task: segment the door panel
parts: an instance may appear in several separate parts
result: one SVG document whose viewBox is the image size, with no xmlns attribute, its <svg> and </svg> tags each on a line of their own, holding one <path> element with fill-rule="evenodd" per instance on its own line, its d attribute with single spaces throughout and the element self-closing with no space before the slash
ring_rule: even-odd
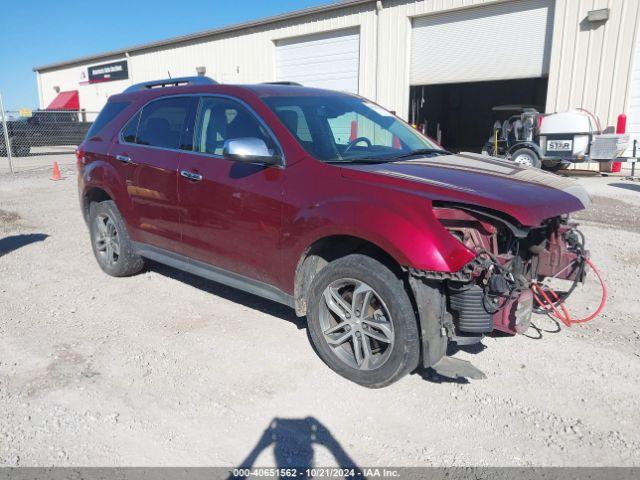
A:
<svg viewBox="0 0 640 480">
<path fill-rule="evenodd" d="M 133 117 L 123 130 L 121 142 L 114 145 L 110 151 L 111 162 L 116 166 L 126 180 L 126 187 L 133 213 L 132 237 L 135 240 L 173 251 L 180 251 L 181 232 L 177 190 L 178 166 L 182 140 L 190 136 L 188 119 L 195 99 L 188 97 L 169 97 L 154 101 L 144 107 L 141 113 Z"/>
<path fill-rule="evenodd" d="M 224 141 L 232 138 L 249 137 L 263 138 L 271 149 L 278 148 L 255 116 L 239 103 L 230 99 L 215 97 L 202 97 L 196 120 L 196 139 L 194 149 L 199 151 L 182 153 L 178 170 L 201 176 L 200 181 L 180 176 L 178 180 L 180 203 L 184 254 L 191 257 L 248 277 L 268 283 L 274 283 L 276 267 L 280 261 L 279 245 L 281 232 L 281 223 L 284 168 L 235 162 L 224 159 L 221 155 Z"/>
<path fill-rule="evenodd" d="M 174 250 L 178 247 L 181 237 L 177 191 L 177 181 L 178 153 L 173 151 L 158 149 L 136 145 L 115 144 L 110 152 L 111 161 L 121 173 L 126 182 L 126 187 L 131 205 L 133 228 L 131 234 L 134 240 L 151 244 L 166 249 Z M 128 163 L 117 159 L 130 158 Z"/>
</svg>

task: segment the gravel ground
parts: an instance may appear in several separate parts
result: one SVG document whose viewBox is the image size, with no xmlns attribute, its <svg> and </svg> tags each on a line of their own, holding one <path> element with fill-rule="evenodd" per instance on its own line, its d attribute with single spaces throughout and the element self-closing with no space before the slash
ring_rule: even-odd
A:
<svg viewBox="0 0 640 480">
<path fill-rule="evenodd" d="M 451 382 L 420 371 L 383 390 L 369 390 L 343 380 L 324 365 L 310 347 L 303 324 L 285 307 L 156 264 L 139 276 L 123 279 L 110 278 L 101 272 L 93 258 L 77 202 L 74 173 L 65 166 L 63 182 L 51 182 L 46 171 L 22 172 L 15 176 L 0 176 L 0 466 L 95 465 L 218 465 L 223 466 L 292 464 L 384 466 L 518 465 L 572 466 L 640 465 L 640 300 L 637 292 L 640 281 L 640 183 L 600 177 L 579 179 L 594 196 L 594 206 L 581 216 L 593 260 L 603 269 L 610 293 L 606 311 L 592 323 L 561 329 L 541 315 L 526 336 L 485 338 L 480 347 L 457 352 L 455 356 L 469 360 L 487 374 L 487 380 Z M 592 276 L 572 297 L 571 307 L 578 315 L 596 307 L 599 287 Z"/>
</svg>

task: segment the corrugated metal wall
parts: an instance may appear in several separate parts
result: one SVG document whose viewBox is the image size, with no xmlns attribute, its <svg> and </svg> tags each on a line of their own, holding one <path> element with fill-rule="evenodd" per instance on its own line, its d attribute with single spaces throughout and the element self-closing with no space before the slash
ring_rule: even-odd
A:
<svg viewBox="0 0 640 480">
<path fill-rule="evenodd" d="M 617 115 L 623 113 L 628 106 L 630 93 L 630 78 L 634 41 L 640 20 L 640 0 L 556 0 L 556 7 L 552 53 L 547 104 L 547 112 L 559 111 L 579 107 L 586 108 L 599 116 L 604 126 L 615 127 Z M 587 11 L 609 7 L 611 16 L 608 21 L 600 25 L 591 24 L 586 21 Z"/>
<path fill-rule="evenodd" d="M 403 0 L 390 0 L 384 2 L 384 7 L 379 14 L 379 63 L 384 66 L 379 75 L 378 92 L 377 101 L 387 108 L 394 110 L 403 118 L 407 118 L 409 102 L 409 72 L 412 18 L 423 15 L 438 13 L 443 11 L 478 6 L 485 4 L 495 3 L 495 0 L 425 0 L 414 2 L 407 2 Z"/>
<path fill-rule="evenodd" d="M 627 131 L 630 135 L 630 142 L 628 151 L 626 153 L 627 156 L 631 156 L 634 154 L 633 141 L 637 141 L 635 153 L 637 156 L 640 151 L 640 31 L 637 33 L 631 79 L 630 86 L 630 92 L 628 96 L 627 125 Z"/>
<path fill-rule="evenodd" d="M 383 0 L 383 8 L 378 13 L 375 2 L 283 21 L 167 47 L 152 49 L 132 54 L 129 62 L 130 80 L 79 87 L 81 104 L 89 110 L 102 107 L 108 95 L 121 91 L 129 83 L 166 77 L 168 69 L 172 76 L 194 75 L 196 66 L 206 66 L 208 75 L 224 83 L 246 83 L 276 80 L 276 40 L 334 30 L 358 27 L 360 34 L 359 93 L 378 102 L 406 119 L 409 105 L 409 69 L 412 18 L 462 8 L 473 8 L 503 0 Z M 547 111 L 556 111 L 576 107 L 583 107 L 595 111 L 606 125 L 614 125 L 616 116 L 628 106 L 632 49 L 640 17 L 640 0 L 556 0 L 547 107 Z M 63 90 L 77 90 L 81 71 L 86 65 L 47 71 L 40 74 L 41 106 L 46 106 L 55 96 L 54 85 Z M 589 25 L 585 20 L 588 10 L 611 8 L 610 20 L 599 26 Z"/>
<path fill-rule="evenodd" d="M 208 41 L 178 46 L 132 55 L 131 62 L 133 72 L 142 72 L 151 79 L 167 77 L 166 67 L 171 66 L 171 76 L 194 75 L 196 66 L 203 65 L 207 68 L 207 74 L 223 83 L 250 83 L 276 80 L 276 55 L 275 42 L 280 39 L 288 38 L 341 29 L 359 27 L 361 38 L 359 92 L 370 95 L 372 90 L 374 55 L 367 47 L 372 44 L 371 38 L 373 27 L 371 9 L 365 5 L 338 11 L 316 14 L 309 18 L 283 22 L 247 30 L 241 35 L 234 33 L 216 37 Z M 135 82 L 146 80 L 142 78 L 134 78 Z"/>
<path fill-rule="evenodd" d="M 223 83 L 252 83 L 276 80 L 276 40 L 356 27 L 360 30 L 360 56 L 359 93 L 370 98 L 375 97 L 375 51 L 375 19 L 373 3 L 311 15 L 298 19 L 282 21 L 277 23 L 181 44 L 132 53 L 129 60 L 130 79 L 126 81 L 112 82 L 80 88 L 81 104 L 85 109 L 101 108 L 107 96 L 119 92 L 132 83 L 167 77 L 169 72 L 174 77 L 195 75 L 196 66 L 205 66 L 207 75 Z M 56 95 L 53 86 L 58 86 L 63 90 L 77 90 L 81 70 L 102 61 L 41 73 L 40 80 L 42 87 L 41 106 L 46 106 Z"/>
</svg>

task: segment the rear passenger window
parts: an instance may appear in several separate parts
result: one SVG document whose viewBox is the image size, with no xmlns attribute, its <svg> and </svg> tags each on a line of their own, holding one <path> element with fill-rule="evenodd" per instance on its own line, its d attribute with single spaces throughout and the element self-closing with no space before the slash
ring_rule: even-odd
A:
<svg viewBox="0 0 640 480">
<path fill-rule="evenodd" d="M 136 143 L 137 129 L 139 124 L 140 116 L 140 112 L 139 112 L 128 121 L 121 134 L 122 140 L 129 143 Z"/>
<path fill-rule="evenodd" d="M 192 100 L 189 96 L 163 99 L 154 101 L 143 108 L 139 122 L 136 139 L 137 144 L 176 149 L 180 148 L 184 126 Z"/>
</svg>

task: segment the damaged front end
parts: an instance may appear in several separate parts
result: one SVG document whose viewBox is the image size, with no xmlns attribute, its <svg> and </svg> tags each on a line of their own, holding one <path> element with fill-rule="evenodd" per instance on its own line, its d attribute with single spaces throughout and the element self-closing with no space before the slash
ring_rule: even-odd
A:
<svg viewBox="0 0 640 480">
<path fill-rule="evenodd" d="M 584 281 L 586 270 L 584 259 L 588 258 L 588 252 L 584 250 L 584 238 L 575 223 L 570 222 L 566 216 L 550 218 L 535 228 L 523 227 L 495 213 L 464 205 L 434 204 L 433 209 L 435 217 L 448 232 L 477 256 L 458 272 L 448 273 L 409 269 L 410 282 L 416 298 L 422 333 L 424 367 L 436 367 L 446 356 L 446 347 L 449 340 L 462 345 L 475 343 L 494 330 L 513 335 L 525 332 L 529 328 L 535 307 L 532 285 L 549 277 L 573 281 L 570 291 L 580 282 Z"/>
</svg>

